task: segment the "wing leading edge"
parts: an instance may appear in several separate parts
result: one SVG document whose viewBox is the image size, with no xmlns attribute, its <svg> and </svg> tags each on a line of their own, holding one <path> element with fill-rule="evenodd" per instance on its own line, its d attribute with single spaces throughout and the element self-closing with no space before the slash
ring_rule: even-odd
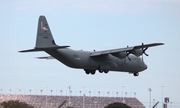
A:
<svg viewBox="0 0 180 108">
<path fill-rule="evenodd" d="M 139 49 L 151 47 L 162 45 L 164 45 L 164 43 L 152 43 L 150 44 L 144 44 L 130 47 L 121 48 L 109 50 L 97 51 L 94 52 L 90 54 L 91 57 L 96 56 L 104 55 L 109 54 L 111 54 L 123 52 L 130 52 L 136 49 Z"/>
</svg>

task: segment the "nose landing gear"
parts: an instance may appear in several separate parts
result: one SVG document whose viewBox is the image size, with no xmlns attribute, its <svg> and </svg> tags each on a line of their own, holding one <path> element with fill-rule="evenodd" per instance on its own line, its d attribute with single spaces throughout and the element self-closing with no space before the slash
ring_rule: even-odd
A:
<svg viewBox="0 0 180 108">
<path fill-rule="evenodd" d="M 132 74 L 135 76 L 139 76 L 139 73 L 137 72 Z"/>
</svg>

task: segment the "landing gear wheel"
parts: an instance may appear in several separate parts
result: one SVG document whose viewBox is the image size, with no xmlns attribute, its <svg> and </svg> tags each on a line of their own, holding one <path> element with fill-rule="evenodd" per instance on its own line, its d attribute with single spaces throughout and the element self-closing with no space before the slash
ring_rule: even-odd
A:
<svg viewBox="0 0 180 108">
<path fill-rule="evenodd" d="M 94 75 L 95 73 L 95 71 L 91 71 L 91 74 Z"/>
<path fill-rule="evenodd" d="M 134 76 L 138 76 L 139 75 L 138 71 L 137 73 L 134 73 Z"/>
<path fill-rule="evenodd" d="M 90 74 L 90 71 L 86 70 L 85 71 L 86 74 Z"/>
<path fill-rule="evenodd" d="M 104 74 L 105 72 L 106 74 L 110 71 L 108 70 L 104 70 Z"/>
<path fill-rule="evenodd" d="M 86 69 L 88 70 L 85 69 L 84 70 L 86 74 L 90 74 L 94 75 L 96 70 L 90 70 Z"/>
<path fill-rule="evenodd" d="M 103 70 L 100 69 L 99 72 L 102 73 L 103 73 Z"/>
</svg>

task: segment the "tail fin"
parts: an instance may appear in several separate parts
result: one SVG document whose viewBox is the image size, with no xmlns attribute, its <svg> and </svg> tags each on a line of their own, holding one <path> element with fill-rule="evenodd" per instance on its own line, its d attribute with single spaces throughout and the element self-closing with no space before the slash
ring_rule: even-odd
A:
<svg viewBox="0 0 180 108">
<path fill-rule="evenodd" d="M 45 17 L 46 16 L 40 16 L 39 18 L 37 32 L 36 44 L 34 49 L 31 49 L 19 51 L 20 52 L 30 52 L 43 51 L 49 49 L 55 49 L 64 48 L 71 47 L 69 46 L 60 46 L 56 45 L 56 44 L 51 33 L 50 28 Z"/>
<path fill-rule="evenodd" d="M 51 47 L 55 47 L 58 45 L 56 45 L 50 30 L 50 28 L 46 19 L 45 16 L 41 16 L 39 17 L 38 26 L 37 33 L 36 44 L 35 48 L 46 48 Z"/>
</svg>

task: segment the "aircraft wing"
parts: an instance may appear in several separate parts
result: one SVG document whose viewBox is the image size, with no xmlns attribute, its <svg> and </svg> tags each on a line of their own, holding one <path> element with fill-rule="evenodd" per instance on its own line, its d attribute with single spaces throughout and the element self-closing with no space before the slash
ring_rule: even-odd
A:
<svg viewBox="0 0 180 108">
<path fill-rule="evenodd" d="M 126 52 L 124 51 L 129 52 L 135 49 L 138 49 L 151 47 L 160 45 L 164 45 L 164 43 L 152 43 L 150 44 L 144 44 L 130 47 L 121 48 L 109 50 L 100 51 L 96 51 L 90 54 L 91 57 L 96 56 L 104 55 L 108 54 L 112 54 L 122 52 Z"/>
</svg>

